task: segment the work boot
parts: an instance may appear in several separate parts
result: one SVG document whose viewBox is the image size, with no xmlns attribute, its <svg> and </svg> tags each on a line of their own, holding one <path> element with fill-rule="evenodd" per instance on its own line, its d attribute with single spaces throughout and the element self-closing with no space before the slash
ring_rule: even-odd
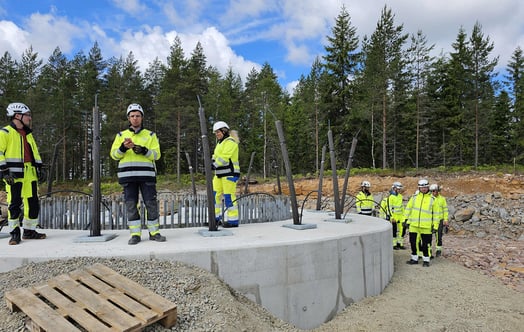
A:
<svg viewBox="0 0 524 332">
<path fill-rule="evenodd" d="M 414 265 L 418 264 L 418 261 L 416 260 L 411 259 L 406 262 L 406 263 L 410 265 Z"/>
<path fill-rule="evenodd" d="M 398 245 L 394 245 L 396 246 L 393 246 L 393 250 L 399 250 Z"/>
<path fill-rule="evenodd" d="M 399 250 L 401 246 L 400 243 L 397 243 L 395 249 L 398 250 Z"/>
<path fill-rule="evenodd" d="M 9 245 L 16 245 L 20 243 L 21 241 L 20 231 L 20 227 L 17 227 L 10 232 L 11 236 L 11 238 L 9 241 Z"/>
<path fill-rule="evenodd" d="M 424 261 L 422 266 L 425 267 L 429 267 L 430 265 L 430 263 L 426 261 Z"/>
<path fill-rule="evenodd" d="M 141 240 L 141 237 L 137 235 L 133 235 L 133 237 L 132 235 L 128 242 L 129 245 L 134 245 L 138 244 Z"/>
<path fill-rule="evenodd" d="M 224 222 L 223 227 L 225 228 L 229 228 L 238 227 L 238 223 L 232 224 L 234 223 Z"/>
<path fill-rule="evenodd" d="M 437 250 L 436 253 L 436 257 L 440 257 L 441 255 L 441 250 Z"/>
<path fill-rule="evenodd" d="M 24 229 L 22 239 L 26 240 L 33 239 L 44 239 L 46 238 L 46 234 L 42 233 L 38 233 L 37 231 L 33 230 Z"/>
<path fill-rule="evenodd" d="M 149 234 L 149 240 L 160 242 L 164 242 L 166 241 L 166 237 L 161 235 L 160 233 L 157 233 L 154 235 Z"/>
<path fill-rule="evenodd" d="M 398 248 L 402 250 L 405 250 L 407 248 L 403 245 L 399 245 Z"/>
</svg>

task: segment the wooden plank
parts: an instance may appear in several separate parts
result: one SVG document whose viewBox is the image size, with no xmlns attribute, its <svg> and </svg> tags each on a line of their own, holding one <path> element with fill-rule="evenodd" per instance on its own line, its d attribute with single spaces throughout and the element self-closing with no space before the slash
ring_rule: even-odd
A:
<svg viewBox="0 0 524 332">
<path fill-rule="evenodd" d="M 80 330 L 60 315 L 47 304 L 29 290 L 26 288 L 20 288 L 5 293 L 5 297 L 9 307 L 19 309 L 29 316 L 33 324 L 46 331 L 80 331 Z"/>
<path fill-rule="evenodd" d="M 88 271 L 107 282 L 114 287 L 124 292 L 128 295 L 143 303 L 155 311 L 163 315 L 168 314 L 174 311 L 176 312 L 176 305 L 172 302 L 164 298 L 139 284 L 117 273 L 111 269 L 99 263 L 97 263 L 87 269 Z"/>
<path fill-rule="evenodd" d="M 101 320 L 110 326 L 114 327 L 121 331 L 129 331 L 137 328 L 141 326 L 141 322 L 132 316 L 112 305 L 106 300 L 101 298 L 84 286 L 75 281 L 68 275 L 60 275 L 48 281 L 49 285 L 58 289 L 68 296 L 75 300 L 79 306 L 89 310 Z"/>
<path fill-rule="evenodd" d="M 79 306 L 78 303 L 74 302 L 53 288 L 46 284 L 45 285 L 34 287 L 35 292 L 57 307 L 57 311 L 64 316 L 69 316 L 70 318 L 89 331 L 95 331 L 99 332 L 110 331 L 112 330 L 102 323 L 96 318 Z"/>
<path fill-rule="evenodd" d="M 83 283 L 100 294 L 98 295 L 113 302 L 140 320 L 146 325 L 157 320 L 158 320 L 158 314 L 152 311 L 147 307 L 136 301 L 132 298 L 107 284 L 106 282 L 101 280 L 85 271 L 81 270 L 77 270 L 70 273 L 71 277 Z"/>
</svg>

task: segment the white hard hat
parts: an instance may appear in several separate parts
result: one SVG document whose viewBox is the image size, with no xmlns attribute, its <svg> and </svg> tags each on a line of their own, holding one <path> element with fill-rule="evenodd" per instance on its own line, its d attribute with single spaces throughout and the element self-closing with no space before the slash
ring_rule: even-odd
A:
<svg viewBox="0 0 524 332">
<path fill-rule="evenodd" d="M 392 188 L 395 188 L 401 190 L 403 189 L 403 185 L 399 182 L 394 182 L 392 186 Z"/>
<path fill-rule="evenodd" d="M 229 129 L 229 127 L 227 123 L 223 121 L 217 121 L 213 126 L 213 132 L 214 132 L 220 129 L 224 128 Z"/>
<path fill-rule="evenodd" d="M 28 106 L 27 106 L 23 103 L 15 102 L 17 103 L 10 103 L 7 107 L 7 116 L 10 117 L 14 116 L 16 114 L 25 114 L 31 112 Z"/>
<path fill-rule="evenodd" d="M 362 187 L 370 188 L 371 186 L 370 182 L 368 181 L 362 181 L 361 186 Z"/>
<path fill-rule="evenodd" d="M 439 184 L 431 184 L 429 188 L 430 191 L 439 191 L 440 189 L 438 185 Z"/>
<path fill-rule="evenodd" d="M 429 187 L 429 183 L 427 179 L 420 179 L 418 182 L 418 187 Z"/>
<path fill-rule="evenodd" d="M 126 116 L 128 116 L 130 112 L 134 111 L 138 111 L 141 112 L 142 116 L 144 116 L 144 112 L 141 106 L 142 105 L 140 105 L 136 103 L 133 103 L 129 105 L 127 109 Z"/>
</svg>

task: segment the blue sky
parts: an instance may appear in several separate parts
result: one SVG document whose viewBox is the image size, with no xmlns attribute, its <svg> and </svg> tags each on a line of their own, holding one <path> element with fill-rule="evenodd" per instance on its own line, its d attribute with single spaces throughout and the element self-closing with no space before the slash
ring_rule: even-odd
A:
<svg viewBox="0 0 524 332">
<path fill-rule="evenodd" d="M 156 57 L 165 62 L 169 52 L 169 48 L 176 35 L 180 38 L 187 57 L 200 40 L 209 64 L 224 72 L 230 67 L 244 79 L 252 68 L 258 68 L 267 61 L 275 71 L 282 86 L 290 91 L 302 74 L 307 75 L 316 56 L 323 55 L 326 39 L 342 6 L 346 7 L 359 37 L 372 34 L 385 4 L 392 9 L 397 25 L 404 24 L 404 32 L 413 34 L 420 30 L 426 35 L 429 43 L 435 45 L 435 54 L 449 52 L 461 26 L 469 36 L 476 21 L 482 25 L 482 31 L 496 44 L 492 57 L 499 56 L 499 72 L 504 69 L 517 45 L 524 49 L 524 0 L 393 0 L 389 1 L 363 0 L 183 0 L 172 1 L 150 0 L 26 0 L 0 0 L 0 56 L 7 51 L 17 60 L 30 45 L 45 62 L 57 45 L 69 59 L 82 49 L 86 55 L 96 40 L 100 45 L 104 58 L 126 56 L 131 50 L 143 70 Z"/>
</svg>

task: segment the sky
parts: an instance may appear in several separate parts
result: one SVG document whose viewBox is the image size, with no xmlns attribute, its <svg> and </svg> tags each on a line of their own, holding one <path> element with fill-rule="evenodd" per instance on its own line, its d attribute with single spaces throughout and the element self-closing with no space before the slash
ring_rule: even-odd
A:
<svg viewBox="0 0 524 332">
<path fill-rule="evenodd" d="M 469 37 L 476 22 L 481 24 L 483 33 L 495 44 L 490 58 L 500 57 L 497 72 L 503 72 L 517 47 L 524 49 L 524 0 L 393 0 L 387 1 L 365 0 L 180 0 L 172 1 L 150 0 L 89 0 L 85 1 L 67 0 L 0 0 L 0 57 L 7 51 L 17 61 L 30 46 L 45 63 L 57 46 L 69 60 L 80 51 L 87 55 L 97 41 L 104 59 L 112 57 L 126 57 L 132 51 L 142 72 L 156 58 L 165 63 L 175 36 L 180 38 L 186 57 L 189 57 L 198 42 L 202 45 L 208 63 L 224 73 L 230 68 L 244 80 L 253 67 L 258 70 L 266 62 L 272 67 L 282 87 L 291 92 L 301 75 L 307 76 L 316 57 L 324 55 L 328 36 L 332 36 L 332 29 L 343 5 L 348 12 L 359 39 L 373 34 L 384 6 L 392 10 L 395 25 L 403 25 L 404 33 L 415 34 L 420 30 L 427 38 L 428 44 L 435 44 L 433 56 L 452 51 L 452 45 L 462 27 Z"/>
</svg>

